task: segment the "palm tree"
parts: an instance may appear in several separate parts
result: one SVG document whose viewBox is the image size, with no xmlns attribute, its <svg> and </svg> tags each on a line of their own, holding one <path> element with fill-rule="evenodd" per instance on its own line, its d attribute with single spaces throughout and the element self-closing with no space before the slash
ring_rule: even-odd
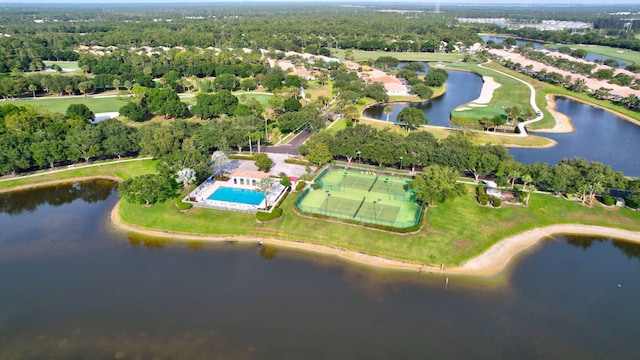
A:
<svg viewBox="0 0 640 360">
<path fill-rule="evenodd" d="M 393 108 L 390 106 L 388 105 L 384 107 L 383 111 L 386 115 L 386 119 L 387 123 L 389 121 L 389 117 L 393 112 Z"/>
<path fill-rule="evenodd" d="M 120 80 L 118 79 L 114 79 L 113 82 L 113 86 L 117 92 L 119 92 Z"/>
<path fill-rule="evenodd" d="M 34 100 L 36 97 L 36 92 L 38 88 L 37 85 L 33 84 L 29 84 L 28 86 L 28 90 L 32 92 Z"/>
</svg>

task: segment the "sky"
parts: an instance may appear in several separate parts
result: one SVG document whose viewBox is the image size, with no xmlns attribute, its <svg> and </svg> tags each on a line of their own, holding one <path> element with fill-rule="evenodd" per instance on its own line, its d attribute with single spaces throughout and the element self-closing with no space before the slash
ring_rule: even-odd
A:
<svg viewBox="0 0 640 360">
<path fill-rule="evenodd" d="M 223 2 L 230 3 L 241 3 L 254 2 L 263 3 L 274 2 L 274 0 L 0 0 L 0 3 L 21 3 L 25 4 L 32 3 L 75 3 L 90 4 L 113 3 L 207 3 Z M 596 5 L 604 5 L 621 4 L 638 5 L 640 0 L 537 0 L 533 2 L 530 0 L 486 0 L 486 2 L 480 2 L 477 0 L 440 0 L 440 4 L 454 4 L 458 3 L 475 4 L 481 3 L 485 5 L 492 4 L 513 4 L 522 5 L 545 4 L 573 4 Z M 379 3 L 386 3 L 390 4 L 394 2 L 389 0 L 307 0 L 275 0 L 275 2 L 306 2 L 316 4 L 327 3 L 327 4 L 339 2 L 340 3 L 364 4 Z M 404 3 L 435 4 L 435 0 L 402 0 L 398 2 Z"/>
</svg>

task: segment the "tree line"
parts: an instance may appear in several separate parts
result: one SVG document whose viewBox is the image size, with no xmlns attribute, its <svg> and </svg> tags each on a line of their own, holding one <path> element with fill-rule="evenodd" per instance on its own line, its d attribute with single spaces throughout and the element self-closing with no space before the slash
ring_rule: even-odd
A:
<svg viewBox="0 0 640 360">
<path fill-rule="evenodd" d="M 454 170 L 457 173 L 471 177 L 476 181 L 482 178 L 494 179 L 501 186 L 512 186 L 516 183 L 546 191 L 560 194 L 577 194 L 584 203 L 592 202 L 595 196 L 611 188 L 639 192 L 640 188 L 640 179 L 632 180 L 625 178 L 621 172 L 617 172 L 605 165 L 580 158 L 566 159 L 554 165 L 538 162 L 527 164 L 516 162 L 505 147 L 498 145 L 474 145 L 469 134 L 460 132 L 440 140 L 436 139 L 432 134 L 422 131 L 414 131 L 405 135 L 388 129 L 379 130 L 367 125 L 358 124 L 335 132 L 322 131 L 311 137 L 299 150 L 312 162 L 320 165 L 336 159 L 384 167 L 407 168 L 414 172 L 433 165 Z"/>
</svg>

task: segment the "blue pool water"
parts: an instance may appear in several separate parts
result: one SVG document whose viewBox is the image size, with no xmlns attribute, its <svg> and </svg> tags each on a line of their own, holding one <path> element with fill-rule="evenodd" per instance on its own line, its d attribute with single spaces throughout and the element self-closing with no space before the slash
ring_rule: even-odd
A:
<svg viewBox="0 0 640 360">
<path fill-rule="evenodd" d="M 238 203 L 254 205 L 259 205 L 265 198 L 264 194 L 253 190 L 233 188 L 227 187 L 221 187 L 215 191 L 208 199 L 213 200 L 221 201 Z"/>
</svg>

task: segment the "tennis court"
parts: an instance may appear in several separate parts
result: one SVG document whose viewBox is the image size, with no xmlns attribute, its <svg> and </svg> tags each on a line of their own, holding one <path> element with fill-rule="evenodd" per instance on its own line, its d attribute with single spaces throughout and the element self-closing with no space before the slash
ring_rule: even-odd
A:
<svg viewBox="0 0 640 360">
<path fill-rule="evenodd" d="M 296 200 L 296 205 L 301 211 L 366 223 L 377 224 L 400 228 L 404 228 L 416 225 L 419 221 L 421 213 L 421 207 L 412 200 L 412 193 L 409 188 L 407 179 L 341 170 L 330 170 L 322 173 L 316 181 L 322 187 L 306 191 Z"/>
</svg>

